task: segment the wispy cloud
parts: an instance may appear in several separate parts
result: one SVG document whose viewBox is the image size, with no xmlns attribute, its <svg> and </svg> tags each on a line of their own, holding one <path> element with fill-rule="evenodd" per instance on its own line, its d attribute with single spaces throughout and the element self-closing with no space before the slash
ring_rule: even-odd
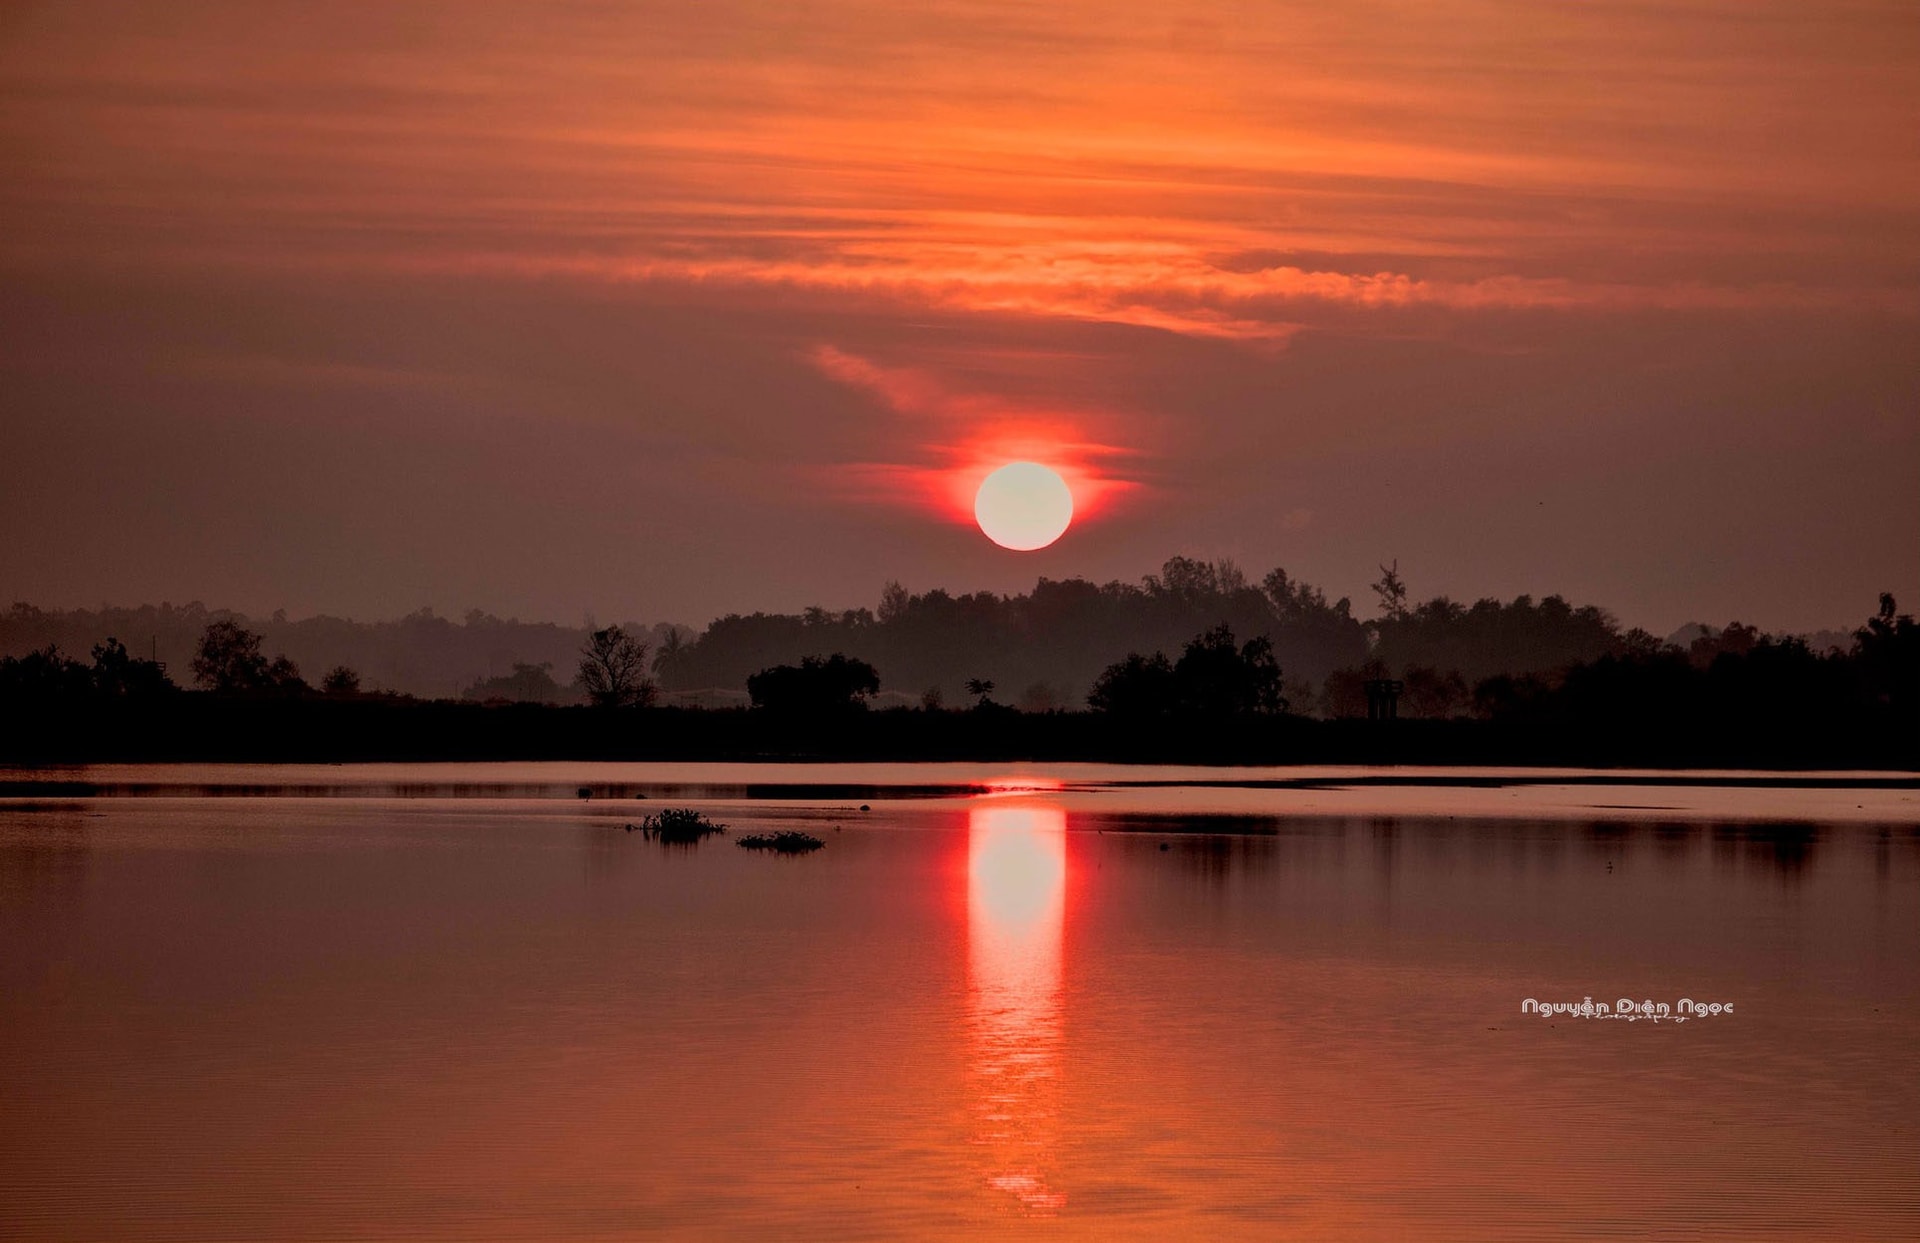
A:
<svg viewBox="0 0 1920 1243">
<path fill-rule="evenodd" d="M 228 7 L 185 0 L 162 23 L 77 3 L 25 23 L 0 58 L 8 90 L 0 146 L 24 175 L 0 190 L 1 256 L 17 264 L 60 258 L 418 271 L 481 270 L 755 292 L 785 289 L 999 315 L 1092 320 L 1272 346 L 1328 313 L 1731 310 L 1863 307 L 1914 314 L 1920 273 L 1920 147 L 1910 123 L 1911 57 L 1881 36 L 1905 0 L 1819 12 L 1782 0 L 1708 0 L 1689 6 L 1540 6 L 1517 0 L 1242 7 L 951 2 L 912 7 L 856 0 L 806 10 L 740 0 L 706 6 L 554 7 L 536 30 L 515 5 L 395 3 L 373 19 L 301 17 L 265 1 L 236 23 Z"/>
</svg>

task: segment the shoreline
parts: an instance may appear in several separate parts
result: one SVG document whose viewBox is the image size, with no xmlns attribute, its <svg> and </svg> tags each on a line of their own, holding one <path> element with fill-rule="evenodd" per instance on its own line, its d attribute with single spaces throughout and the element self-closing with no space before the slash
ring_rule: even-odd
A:
<svg viewBox="0 0 1920 1243">
<path fill-rule="evenodd" d="M 607 709 L 362 698 L 250 699 L 185 694 L 156 701 L 12 711 L 0 716 L 0 766 L 39 766 L 96 763 L 208 763 L 525 762 L 540 761 L 870 763 L 913 762 L 1171 764 L 1239 768 L 1251 766 L 1416 766 L 1454 770 L 1473 768 L 1920 772 L 1920 734 L 1888 714 L 1871 720 L 1760 720 L 1735 714 L 1595 720 L 1325 720 L 1288 716 L 1226 718 L 1131 718 L 1087 711 L 1031 714 L 1000 708 L 941 711 L 910 709 L 859 710 L 823 717 L 782 716 L 760 710 L 687 708 Z"/>
<path fill-rule="evenodd" d="M 76 811 L 113 804 L 219 802 L 401 803 L 504 807 L 591 824 L 668 806 L 698 806 L 719 815 L 826 817 L 854 826 L 870 811 L 931 816 L 982 805 L 1043 806 L 1067 812 L 1104 831 L 1124 831 L 1136 820 L 1143 832 L 1282 833 L 1287 822 L 1356 818 L 1415 821 L 1487 818 L 1628 823 L 1906 824 L 1920 827 L 1920 775 L 1897 772 L 1788 772 L 1514 768 L 1406 769 L 1309 766 L 1232 770 L 1210 767 L 1163 768 L 1146 774 L 1130 765 L 854 764 L 542 761 L 511 763 L 221 764 L 99 765 L 0 768 L 0 812 Z"/>
</svg>

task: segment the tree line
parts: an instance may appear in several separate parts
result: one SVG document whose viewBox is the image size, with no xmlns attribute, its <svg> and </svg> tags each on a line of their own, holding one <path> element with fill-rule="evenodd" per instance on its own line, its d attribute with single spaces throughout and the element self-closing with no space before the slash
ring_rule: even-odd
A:
<svg viewBox="0 0 1920 1243">
<path fill-rule="evenodd" d="M 264 648 L 315 674 L 341 666 L 357 670 L 365 687 L 424 697 L 558 703 L 585 702 L 585 691 L 573 684 L 576 653 L 596 624 L 569 625 L 504 618 L 476 609 L 451 618 L 423 608 L 398 618 L 368 622 L 327 615 L 291 619 L 282 611 L 254 616 L 195 603 L 65 610 L 43 609 L 22 602 L 0 610 L 0 655 L 22 656 L 51 647 L 82 657 L 111 635 L 137 654 L 165 666 L 182 684 L 191 681 L 191 662 L 208 625 L 225 620 L 261 636 Z M 623 623 L 626 629 L 657 645 L 670 626 Z"/>
<path fill-rule="evenodd" d="M 1887 595 L 1843 651 L 1735 626 L 1697 636 L 1684 645 L 1633 638 L 1596 658 L 1547 673 L 1496 674 L 1469 687 L 1466 708 L 1439 719 L 1384 725 L 1303 717 L 1286 696 L 1288 681 L 1267 635 L 1241 639 L 1227 624 L 1214 625 L 1169 651 L 1128 651 L 1095 676 L 1088 711 L 1020 711 L 988 677 L 963 680 L 967 700 L 947 706 L 869 710 L 885 682 L 873 664 L 842 652 L 759 668 L 745 680 L 754 710 L 717 712 L 662 705 L 650 643 L 615 626 L 593 631 L 575 655 L 593 706 L 474 703 L 363 691 L 354 670 L 338 666 L 311 683 L 285 653 L 271 653 L 258 634 L 225 620 L 209 624 L 190 662 L 195 690 L 184 690 L 154 661 L 133 656 L 117 639 L 95 644 L 84 662 L 50 648 L 0 660 L 0 755 L 36 760 L 124 758 L 695 758 L 740 757 L 1133 759 L 1189 762 L 1666 763 L 1776 766 L 1920 766 L 1920 626 Z"/>
<path fill-rule="evenodd" d="M 1698 627 L 1684 644 L 1621 628 L 1607 611 L 1554 596 L 1461 604 L 1442 596 L 1414 603 L 1396 564 L 1381 567 L 1372 619 L 1277 568 L 1255 583 L 1230 562 L 1175 558 L 1137 584 L 1041 579 L 1027 595 L 913 593 L 889 582 L 875 610 L 727 615 L 697 634 L 675 627 L 603 627 L 576 632 L 562 663 L 516 664 L 514 674 L 468 688 L 468 697 L 499 702 L 570 700 L 613 707 L 648 706 L 684 688 L 728 687 L 758 707 L 789 713 L 884 704 L 1045 712 L 1078 709 L 1133 716 L 1244 715 L 1365 716 L 1367 682 L 1397 680 L 1402 717 L 1519 720 L 1630 718 L 1661 704 L 1697 718 L 1715 705 L 1741 703 L 1760 713 L 1911 712 L 1914 679 L 1912 623 L 1890 598 L 1844 645 L 1824 649 L 1748 626 Z M 310 682 L 292 658 L 231 616 L 199 614 L 203 627 L 186 663 L 198 690 L 226 696 L 364 696 L 362 674 L 341 662 Z M 92 647 L 90 663 L 65 657 L 56 644 L 0 661 L 0 700 L 98 699 L 171 693 L 177 688 L 160 662 L 136 658 L 117 637 Z"/>
<path fill-rule="evenodd" d="M 1382 567 L 1373 588 L 1375 616 L 1363 620 L 1349 598 L 1330 599 L 1324 591 L 1277 567 L 1255 581 L 1231 561 L 1175 557 L 1137 583 L 1042 579 L 1026 594 L 909 592 L 897 582 L 886 584 L 875 609 L 724 615 L 691 639 L 677 633 L 655 649 L 651 669 L 663 690 L 741 686 L 758 670 L 837 652 L 870 664 L 889 693 L 930 707 L 958 701 L 967 680 L 991 680 L 1010 705 L 1034 712 L 1092 704 L 1093 691 L 1115 661 L 1132 652 L 1151 665 L 1156 652 L 1174 664 L 1190 641 L 1223 625 L 1243 642 L 1262 639 L 1284 678 L 1277 694 L 1298 714 L 1328 717 L 1365 715 L 1364 682 L 1388 676 L 1406 682 L 1404 711 L 1420 718 L 1471 715 L 1479 683 L 1498 675 L 1553 677 L 1611 653 L 1658 649 L 1663 641 L 1641 630 L 1625 630 L 1607 610 L 1554 595 L 1461 603 L 1442 595 L 1414 603 L 1397 563 Z"/>
</svg>

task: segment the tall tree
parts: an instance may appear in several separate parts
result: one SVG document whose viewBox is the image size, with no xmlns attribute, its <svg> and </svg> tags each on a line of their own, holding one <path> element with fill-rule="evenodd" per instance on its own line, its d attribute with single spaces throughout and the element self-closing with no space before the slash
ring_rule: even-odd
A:
<svg viewBox="0 0 1920 1243">
<path fill-rule="evenodd" d="M 109 637 L 103 644 L 95 645 L 91 651 L 93 662 L 92 677 L 96 691 L 108 696 L 128 696 L 154 694 L 176 689 L 157 662 L 132 657 L 117 638 Z"/>
<path fill-rule="evenodd" d="M 1383 617 L 1389 620 L 1400 620 L 1408 615 L 1409 592 L 1399 572 L 1396 559 L 1392 564 L 1379 566 L 1381 577 L 1370 586 L 1378 597 Z"/>
<path fill-rule="evenodd" d="M 191 665 L 197 683 L 205 689 L 224 694 L 272 692 L 298 694 L 310 689 L 301 677 L 297 665 L 282 654 L 270 661 L 260 652 L 262 637 L 229 619 L 211 622 L 204 631 Z"/>
<path fill-rule="evenodd" d="M 219 693 L 234 693 L 258 690 L 267 684 L 269 664 L 260 651 L 261 636 L 230 620 L 219 620 L 209 624 L 203 633 L 191 665 L 196 683 L 204 689 Z"/>
<path fill-rule="evenodd" d="M 647 676 L 647 644 L 626 634 L 620 626 L 613 626 L 594 631 L 581 651 L 579 677 L 594 703 L 605 706 L 644 706 L 652 702 L 656 694 L 655 684 Z"/>
</svg>

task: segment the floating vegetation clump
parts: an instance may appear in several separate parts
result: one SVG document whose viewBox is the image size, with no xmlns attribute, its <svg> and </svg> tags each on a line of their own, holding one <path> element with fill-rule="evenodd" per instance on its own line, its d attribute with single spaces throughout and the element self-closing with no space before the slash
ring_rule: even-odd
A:
<svg viewBox="0 0 1920 1243">
<path fill-rule="evenodd" d="M 825 844 L 823 840 L 806 833 L 795 831 L 781 831 L 770 834 L 753 834 L 738 839 L 738 845 L 744 848 L 760 850 L 768 850 L 783 854 L 805 854 L 822 848 Z"/>
<path fill-rule="evenodd" d="M 712 834 L 725 834 L 726 826 L 709 821 L 702 812 L 681 808 L 670 808 L 645 817 L 638 825 L 627 824 L 628 831 L 638 830 L 647 838 L 670 844 L 694 844 Z"/>
</svg>

